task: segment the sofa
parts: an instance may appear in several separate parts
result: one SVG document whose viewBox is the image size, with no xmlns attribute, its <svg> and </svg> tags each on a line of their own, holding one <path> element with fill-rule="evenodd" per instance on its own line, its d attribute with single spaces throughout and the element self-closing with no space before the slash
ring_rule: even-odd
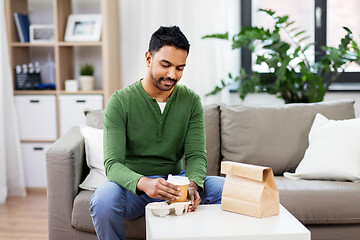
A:
<svg viewBox="0 0 360 240">
<path fill-rule="evenodd" d="M 207 175 L 220 175 L 220 162 L 226 160 L 271 167 L 274 173 L 280 196 L 280 203 L 311 231 L 312 240 L 328 239 L 359 239 L 360 233 L 360 183 L 348 181 L 316 180 L 296 180 L 282 176 L 286 172 L 294 172 L 301 161 L 309 144 L 308 135 L 316 114 L 320 113 L 330 119 L 339 120 L 354 118 L 354 101 L 349 100 L 305 104 L 291 104 L 272 106 L 245 106 L 209 105 L 204 107 L 206 135 L 206 143 L 208 163 Z M 73 127 L 50 147 L 46 153 L 49 239 L 88 239 L 97 239 L 89 211 L 90 201 L 93 191 L 79 188 L 79 184 L 83 181 L 89 172 L 85 156 L 85 146 L 84 139 L 78 127 Z M 133 220 L 126 221 L 125 225 L 128 239 L 146 239 L 145 218 L 141 217 Z M 102 128 L 103 110 L 87 111 L 86 117 L 88 125 L 95 128 Z"/>
</svg>

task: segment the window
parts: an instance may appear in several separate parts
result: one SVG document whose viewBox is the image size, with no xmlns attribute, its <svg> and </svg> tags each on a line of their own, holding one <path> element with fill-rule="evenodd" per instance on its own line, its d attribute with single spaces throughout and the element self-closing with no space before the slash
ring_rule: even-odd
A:
<svg viewBox="0 0 360 240">
<path fill-rule="evenodd" d="M 344 2 L 337 0 L 327 0 L 327 14 L 326 37 L 328 46 L 335 46 L 339 43 L 341 36 L 343 36 L 345 32 L 341 27 L 346 26 L 353 31 L 354 38 L 358 43 L 360 40 L 359 36 L 360 30 L 360 23 L 358 13 L 358 9 L 360 9 L 360 1 L 356 0 L 347 0 L 346 5 Z M 351 72 L 360 72 L 360 66 L 354 63 L 346 69 Z"/>
<path fill-rule="evenodd" d="M 299 30 L 305 30 L 307 34 L 311 37 L 302 43 L 304 46 L 315 41 L 313 33 L 314 31 L 314 15 L 312 14 L 308 17 L 303 17 L 309 15 L 309 12 L 314 12 L 314 7 L 313 0 L 302 0 L 300 5 L 298 0 L 289 0 L 285 1 L 281 0 L 252 0 L 252 15 L 251 22 L 253 26 L 262 27 L 273 30 L 274 22 L 272 18 L 266 14 L 262 12 L 258 12 L 258 9 L 271 9 L 276 11 L 276 15 L 280 16 L 289 15 L 290 21 L 294 21 L 296 22 L 294 27 L 299 27 Z M 252 70 L 255 70 L 259 72 L 268 72 L 267 65 L 261 66 L 255 65 L 255 54 L 253 54 L 252 59 Z M 291 43 L 291 40 L 285 32 L 280 32 L 281 37 L 287 41 L 287 42 Z M 313 61 L 310 56 L 314 56 L 314 47 L 307 52 L 309 53 L 308 60 Z M 297 47 L 292 44 L 292 48 L 294 49 Z"/>
<path fill-rule="evenodd" d="M 339 44 L 341 38 L 345 35 L 345 30 L 341 27 L 345 26 L 352 30 L 355 40 L 360 43 L 359 35 L 360 31 L 360 21 L 358 21 L 358 9 L 360 9 L 360 1 L 356 0 L 347 0 L 346 2 L 339 0 L 289 0 L 285 1 L 281 0 L 241 0 L 241 26 L 247 26 L 251 25 L 256 26 L 261 26 L 268 29 L 272 26 L 271 19 L 267 15 L 256 11 L 260 8 L 276 10 L 276 14 L 281 16 L 285 15 L 289 15 L 290 19 L 296 21 L 296 25 L 302 29 L 304 29 L 309 36 L 308 42 L 316 42 L 315 47 L 309 51 L 309 59 L 311 55 L 314 62 L 321 57 L 321 45 L 333 46 Z M 329 90 L 360 90 L 360 66 L 354 63 L 353 65 L 349 65 L 344 73 L 340 75 L 336 82 L 331 85 Z M 241 66 L 247 72 L 254 70 L 261 72 L 267 72 L 266 66 L 255 66 L 251 52 L 246 49 L 242 49 L 241 62 Z"/>
</svg>

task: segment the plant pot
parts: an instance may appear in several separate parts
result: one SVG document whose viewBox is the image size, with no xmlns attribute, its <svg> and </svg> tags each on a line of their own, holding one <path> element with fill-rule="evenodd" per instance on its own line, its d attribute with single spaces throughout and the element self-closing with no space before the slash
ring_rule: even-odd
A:
<svg viewBox="0 0 360 240">
<path fill-rule="evenodd" d="M 85 91 L 89 91 L 94 90 L 94 83 L 95 81 L 94 76 L 80 76 L 79 78 L 80 86 L 80 90 Z"/>
</svg>

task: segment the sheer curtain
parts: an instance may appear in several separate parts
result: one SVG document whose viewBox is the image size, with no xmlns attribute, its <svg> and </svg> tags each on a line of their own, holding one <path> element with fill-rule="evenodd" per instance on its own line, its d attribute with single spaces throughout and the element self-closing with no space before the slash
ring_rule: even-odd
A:
<svg viewBox="0 0 360 240">
<path fill-rule="evenodd" d="M 21 155 L 20 144 L 16 115 L 12 91 L 13 88 L 12 83 L 11 72 L 9 60 L 6 32 L 4 5 L 4 0 L 0 0 L 0 32 L 3 34 L 0 34 L 0 203 L 4 203 L 8 195 L 26 196 L 24 176 L 23 163 Z"/>
<path fill-rule="evenodd" d="M 161 26 L 165 26 L 178 25 L 183 32 L 187 37 L 191 45 L 186 67 L 180 83 L 185 85 L 197 92 L 202 98 L 203 104 L 208 104 L 214 102 L 219 102 L 230 103 L 230 95 L 228 91 L 223 91 L 219 94 L 215 96 L 205 98 L 205 94 L 214 89 L 215 85 L 219 84 L 222 79 L 226 80 L 229 72 L 238 73 L 240 57 L 238 51 L 231 51 L 231 44 L 227 41 L 215 39 L 201 39 L 202 36 L 209 34 L 229 32 L 231 36 L 238 32 L 240 28 L 240 1 L 236 0 L 160 0 L 144 1 L 146 0 L 120 0 L 120 15 L 121 33 L 120 42 L 121 46 L 122 72 L 123 87 L 131 84 L 144 76 L 145 70 L 145 59 L 144 55 L 148 48 L 148 44 L 151 34 Z"/>
</svg>

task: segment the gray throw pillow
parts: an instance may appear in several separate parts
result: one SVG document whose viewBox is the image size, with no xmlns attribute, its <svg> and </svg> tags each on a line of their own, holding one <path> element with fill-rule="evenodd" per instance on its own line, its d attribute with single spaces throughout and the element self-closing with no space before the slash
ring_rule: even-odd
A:
<svg viewBox="0 0 360 240">
<path fill-rule="evenodd" d="M 94 128 L 103 129 L 103 122 L 104 114 L 104 110 L 85 110 L 84 113 L 86 117 L 86 121 L 87 125 Z"/>
<path fill-rule="evenodd" d="M 274 106 L 249 106 L 241 105 L 233 106 L 221 105 L 221 153 L 224 159 L 222 160 L 234 161 L 263 166 L 271 167 L 275 175 L 282 175 L 285 171 L 289 172 L 293 172 L 302 159 L 308 146 L 308 135 L 314 119 L 318 112 L 330 119 L 337 120 L 350 119 L 355 117 L 353 100 L 342 100 L 307 104 L 289 104 Z"/>
</svg>

